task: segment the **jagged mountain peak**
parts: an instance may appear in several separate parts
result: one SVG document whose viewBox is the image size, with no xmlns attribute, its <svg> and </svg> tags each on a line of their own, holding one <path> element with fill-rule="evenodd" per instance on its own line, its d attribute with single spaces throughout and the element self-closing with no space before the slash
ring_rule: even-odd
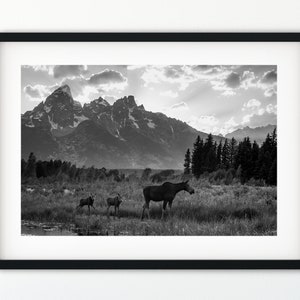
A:
<svg viewBox="0 0 300 300">
<path fill-rule="evenodd" d="M 130 95 L 116 100 L 112 106 L 101 97 L 83 105 L 73 99 L 69 87 L 65 85 L 57 89 L 35 108 L 22 115 L 22 156 L 27 157 L 29 152 L 33 152 L 42 159 L 50 157 L 57 157 L 77 163 L 81 162 L 87 165 L 93 165 L 117 168 L 142 168 L 146 167 L 157 168 L 181 168 L 184 155 L 187 148 L 192 146 L 198 134 L 205 138 L 207 134 L 200 132 L 181 121 L 170 118 L 161 113 L 156 113 L 145 110 L 143 105 L 137 106 L 134 96 Z M 42 148 L 46 139 L 49 146 Z"/>
<path fill-rule="evenodd" d="M 74 101 L 71 92 L 70 87 L 67 85 L 63 85 L 57 89 L 51 94 L 46 98 L 45 102 L 45 106 L 47 107 L 55 105 L 65 104 L 69 105 L 73 105 Z"/>
<path fill-rule="evenodd" d="M 137 106 L 134 96 L 130 95 L 128 96 L 126 96 L 115 101 L 114 106 L 124 106 L 129 108 L 133 108 L 137 107 Z"/>
<path fill-rule="evenodd" d="M 99 98 L 92 101 L 90 102 L 93 103 L 94 103 L 98 105 L 110 106 L 110 105 L 105 99 L 100 96 Z"/>
<path fill-rule="evenodd" d="M 70 87 L 66 84 L 64 85 L 63 85 L 54 91 L 53 93 L 62 93 L 60 92 L 68 94 L 71 98 L 72 96 Z"/>
</svg>

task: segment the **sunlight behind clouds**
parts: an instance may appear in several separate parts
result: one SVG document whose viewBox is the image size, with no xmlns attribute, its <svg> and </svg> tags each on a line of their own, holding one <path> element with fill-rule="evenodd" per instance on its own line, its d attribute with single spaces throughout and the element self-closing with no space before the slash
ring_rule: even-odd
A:
<svg viewBox="0 0 300 300">
<path fill-rule="evenodd" d="M 224 135 L 243 126 L 260 126 L 277 123 L 277 66 L 233 65 L 196 65 L 98 65 L 58 65 L 22 66 L 22 112 L 33 108 L 37 102 L 42 101 L 58 87 L 65 84 L 69 85 L 74 99 L 84 104 L 100 97 L 107 97 L 111 104 L 117 99 L 129 95 L 134 95 L 138 105 L 144 104 L 145 109 L 155 112 L 161 112 L 169 116 L 180 120 L 199 130 Z"/>
</svg>

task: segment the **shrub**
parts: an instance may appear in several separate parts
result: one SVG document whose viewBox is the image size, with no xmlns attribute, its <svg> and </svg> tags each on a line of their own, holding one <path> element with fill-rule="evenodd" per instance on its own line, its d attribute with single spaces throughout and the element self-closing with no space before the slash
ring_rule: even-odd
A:
<svg viewBox="0 0 300 300">
<path fill-rule="evenodd" d="M 142 181 L 146 181 L 148 180 L 150 175 L 152 171 L 150 168 L 146 168 L 145 170 L 144 168 L 141 178 Z"/>
</svg>

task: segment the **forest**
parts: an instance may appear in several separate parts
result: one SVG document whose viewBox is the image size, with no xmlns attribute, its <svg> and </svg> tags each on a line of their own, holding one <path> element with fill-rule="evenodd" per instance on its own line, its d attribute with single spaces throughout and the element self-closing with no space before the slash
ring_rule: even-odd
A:
<svg viewBox="0 0 300 300">
<path fill-rule="evenodd" d="M 225 177 L 225 184 L 231 184 L 233 179 L 236 178 L 243 184 L 250 181 L 252 182 L 270 185 L 277 185 L 277 133 L 275 128 L 272 134 L 268 134 L 260 147 L 255 140 L 252 143 L 248 137 L 239 143 L 233 138 L 229 140 L 221 141 L 217 144 L 210 133 L 205 141 L 198 136 L 193 146 L 193 150 L 187 149 L 184 162 L 184 174 L 192 174 L 195 178 L 199 178 L 204 174 L 213 174 L 215 179 Z"/>
</svg>

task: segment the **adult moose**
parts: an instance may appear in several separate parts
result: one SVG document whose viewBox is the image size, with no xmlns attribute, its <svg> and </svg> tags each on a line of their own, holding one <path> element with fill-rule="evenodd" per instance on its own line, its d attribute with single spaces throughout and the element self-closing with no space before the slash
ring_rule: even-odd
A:
<svg viewBox="0 0 300 300">
<path fill-rule="evenodd" d="M 148 186 L 143 189 L 143 192 L 145 200 L 145 204 L 144 204 L 142 213 L 141 220 L 143 220 L 145 209 L 147 209 L 148 214 L 148 218 L 150 218 L 149 208 L 149 204 L 151 200 L 157 202 L 163 201 L 163 206 L 161 219 L 162 218 L 163 220 L 166 209 L 167 204 L 169 204 L 170 212 L 172 207 L 172 203 L 177 193 L 181 191 L 186 191 L 191 194 L 195 193 L 193 188 L 189 186 L 188 181 L 186 181 L 175 184 L 168 182 L 163 183 L 162 185 L 156 186 Z"/>
</svg>

